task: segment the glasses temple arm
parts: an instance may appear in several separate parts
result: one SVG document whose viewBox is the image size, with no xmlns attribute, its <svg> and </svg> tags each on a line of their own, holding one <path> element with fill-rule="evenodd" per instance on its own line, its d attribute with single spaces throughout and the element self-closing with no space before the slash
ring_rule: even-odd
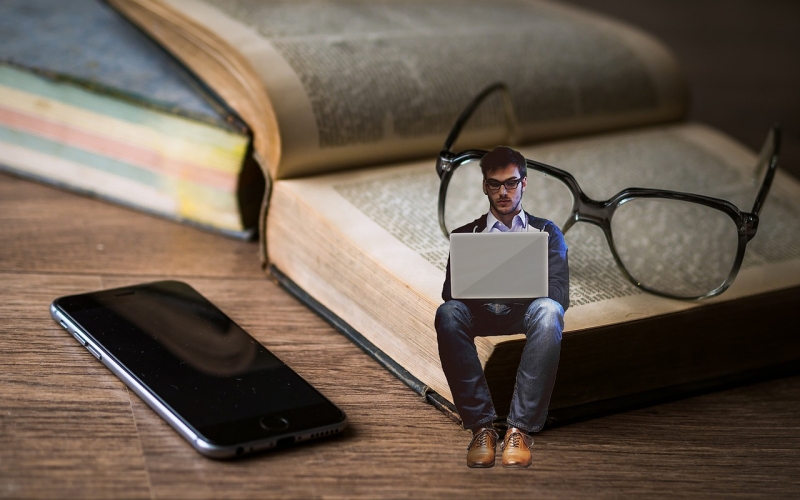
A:
<svg viewBox="0 0 800 500">
<path fill-rule="evenodd" d="M 771 129 L 759 158 L 755 173 L 756 179 L 760 177 L 766 168 L 766 174 L 763 179 L 751 212 L 756 215 L 760 213 L 770 189 L 777 167 L 781 141 L 781 129 L 779 124 L 775 124 Z M 772 142 L 772 150 L 770 155 L 769 153 L 770 142 Z M 769 158 L 765 157 L 765 153 L 769 154 Z"/>
<path fill-rule="evenodd" d="M 505 117 L 507 126 L 509 130 L 509 142 L 513 145 L 516 141 L 518 128 L 514 112 L 509 89 L 505 83 L 499 82 L 495 82 L 482 90 L 467 106 L 460 114 L 455 123 L 442 148 L 442 152 L 450 152 L 452 146 L 460 135 L 462 129 L 474 112 L 487 97 L 495 92 L 500 91 L 502 92 Z"/>
</svg>

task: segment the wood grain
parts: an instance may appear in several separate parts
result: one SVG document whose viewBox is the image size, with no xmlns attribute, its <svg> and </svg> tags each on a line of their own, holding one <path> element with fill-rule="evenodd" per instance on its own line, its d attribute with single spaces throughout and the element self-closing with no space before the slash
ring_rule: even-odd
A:
<svg viewBox="0 0 800 500">
<path fill-rule="evenodd" d="M 2 219 L 3 243 L 0 247 L 0 271 L 52 273 L 77 272 L 83 274 L 126 274 L 140 276 L 208 276 L 234 278 L 259 275 L 258 244 L 241 242 L 113 205 L 45 186 L 41 186 L 19 178 L 4 175 L 4 180 L 0 185 L 0 212 Z"/>
<path fill-rule="evenodd" d="M 98 278 L 79 276 L 53 276 L 29 274 L 0 274 L 0 339 L 0 360 L 0 479 L 0 496 L 12 498 L 29 497 L 104 498 L 111 496 L 129 498 L 149 498 L 150 491 L 128 393 L 124 385 L 116 379 L 70 335 L 50 318 L 47 308 L 54 297 L 70 293 L 75 287 L 98 288 Z"/>
</svg>

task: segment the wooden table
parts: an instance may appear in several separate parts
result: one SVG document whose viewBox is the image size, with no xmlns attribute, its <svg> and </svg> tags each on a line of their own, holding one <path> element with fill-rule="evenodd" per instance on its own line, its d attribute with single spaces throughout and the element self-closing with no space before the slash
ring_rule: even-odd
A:
<svg viewBox="0 0 800 500">
<path fill-rule="evenodd" d="M 745 386 L 545 431 L 536 438 L 533 468 L 524 471 L 472 470 L 464 466 L 468 435 L 266 277 L 260 269 L 257 244 L 237 241 L 5 175 L 0 175 L 0 442 L 0 497 L 139 498 L 365 498 L 388 497 L 435 498 L 498 498 L 519 492 L 523 498 L 598 496 L 796 497 L 800 492 L 800 376 Z M 181 279 L 193 285 L 347 412 L 352 424 L 343 436 L 228 463 L 202 457 L 48 316 L 48 306 L 56 296 L 165 278 Z M 608 1 L 607 8 L 636 11 L 633 1 Z M 670 9 L 638 9 L 646 21 Z M 782 85 L 797 83 L 797 61 Z M 738 101 L 733 106 L 752 119 L 752 112 Z M 679 28 L 678 35 L 698 26 L 697 20 Z M 796 13 L 789 1 L 772 5 Z M 735 135 L 747 130 L 715 125 Z M 689 57 L 688 69 L 703 66 Z"/>
</svg>

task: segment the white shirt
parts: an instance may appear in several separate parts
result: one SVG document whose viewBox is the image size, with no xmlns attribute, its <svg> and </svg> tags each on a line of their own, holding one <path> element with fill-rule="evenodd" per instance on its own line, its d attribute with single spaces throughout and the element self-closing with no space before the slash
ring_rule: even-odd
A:
<svg viewBox="0 0 800 500">
<path fill-rule="evenodd" d="M 502 222 L 497 219 L 490 209 L 487 215 L 487 225 L 483 232 L 487 233 L 498 232 L 518 232 L 527 231 L 528 216 L 520 207 L 519 213 L 515 215 L 512 220 L 512 224 L 510 229 Z"/>
</svg>

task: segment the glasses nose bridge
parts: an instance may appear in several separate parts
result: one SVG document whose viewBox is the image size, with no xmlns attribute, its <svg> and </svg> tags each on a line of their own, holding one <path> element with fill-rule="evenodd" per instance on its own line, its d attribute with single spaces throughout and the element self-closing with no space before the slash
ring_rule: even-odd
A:
<svg viewBox="0 0 800 500">
<path fill-rule="evenodd" d="M 574 218 L 575 222 L 586 222 L 605 229 L 605 227 L 610 219 L 612 208 L 605 202 L 601 202 L 590 199 L 582 195 L 577 204 L 577 209 Z"/>
</svg>

